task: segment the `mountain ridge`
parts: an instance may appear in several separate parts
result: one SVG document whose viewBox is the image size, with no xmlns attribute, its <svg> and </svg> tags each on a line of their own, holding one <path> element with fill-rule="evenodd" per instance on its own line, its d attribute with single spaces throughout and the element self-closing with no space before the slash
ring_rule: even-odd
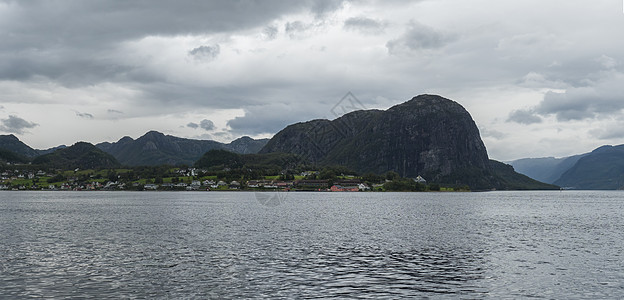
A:
<svg viewBox="0 0 624 300">
<path fill-rule="evenodd" d="M 64 169 L 76 169 L 74 168 L 85 169 L 114 168 L 122 165 L 111 155 L 104 152 L 93 145 L 93 144 L 85 142 L 78 142 L 71 146 L 60 149 L 54 152 L 42 155 L 37 157 L 33 160 L 33 164 L 40 165 L 45 165 L 49 167 Z"/>
<path fill-rule="evenodd" d="M 200 140 L 176 137 L 171 135 L 166 135 L 160 132 L 152 130 L 135 140 L 130 137 L 125 136 L 116 142 L 111 143 L 106 141 L 95 146 L 112 155 L 124 165 L 131 166 L 135 166 L 144 165 L 148 166 L 159 165 L 192 165 L 205 153 L 213 149 L 223 149 L 243 154 L 256 153 L 269 139 L 253 139 L 247 136 L 239 138 L 227 144 L 211 140 Z"/>
</svg>

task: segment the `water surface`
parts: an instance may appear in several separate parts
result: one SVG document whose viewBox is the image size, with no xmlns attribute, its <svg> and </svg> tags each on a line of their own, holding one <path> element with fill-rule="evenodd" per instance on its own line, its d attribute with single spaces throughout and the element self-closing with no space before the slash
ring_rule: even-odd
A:
<svg viewBox="0 0 624 300">
<path fill-rule="evenodd" d="M 0 192 L 0 296 L 4 298 L 44 297 L 49 298 L 317 298 L 335 297 L 352 298 L 468 298 L 624 298 L 624 262 L 623 258 L 624 192 L 558 192 L 424 193 L 289 193 L 276 205 L 268 205 L 254 193 L 230 192 Z"/>
</svg>

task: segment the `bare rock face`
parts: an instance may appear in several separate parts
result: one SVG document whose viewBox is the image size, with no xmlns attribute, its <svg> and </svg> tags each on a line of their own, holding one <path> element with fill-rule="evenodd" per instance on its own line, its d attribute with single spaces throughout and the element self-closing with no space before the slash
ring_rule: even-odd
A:
<svg viewBox="0 0 624 300">
<path fill-rule="evenodd" d="M 419 175 L 434 181 L 454 181 L 458 183 L 459 178 L 475 172 L 488 172 L 490 165 L 486 149 L 480 137 L 478 129 L 470 115 L 461 105 L 451 100 L 435 95 L 420 95 L 404 103 L 395 106 L 385 111 L 375 110 L 355 111 L 332 121 L 326 120 L 316 120 L 291 125 L 274 136 L 260 152 L 282 152 L 298 154 L 311 161 L 323 165 L 344 165 L 360 172 L 368 172 L 383 173 L 389 171 L 394 171 L 405 177 L 415 177 Z"/>
</svg>

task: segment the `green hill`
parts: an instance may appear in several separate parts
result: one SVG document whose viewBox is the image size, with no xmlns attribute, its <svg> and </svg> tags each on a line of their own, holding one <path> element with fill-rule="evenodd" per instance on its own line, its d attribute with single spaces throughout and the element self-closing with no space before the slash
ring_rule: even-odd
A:
<svg viewBox="0 0 624 300">
<path fill-rule="evenodd" d="M 0 149 L 0 163 L 16 163 L 23 164 L 29 162 L 29 159 L 26 157 L 17 153 L 1 148 Z"/>
<path fill-rule="evenodd" d="M 38 151 L 34 149 L 20 141 L 17 137 L 11 134 L 12 135 L 0 135 L 0 148 L 4 149 L 23 156 L 28 157 L 35 157 L 41 154 Z"/>
<path fill-rule="evenodd" d="M 253 154 L 240 154 L 231 152 L 224 150 L 210 150 L 203 155 L 195 164 L 195 167 L 209 169 L 240 168 L 244 166 L 249 167 L 271 169 L 284 169 L 293 168 L 305 162 L 298 156 L 293 154 L 279 153 Z"/>
<path fill-rule="evenodd" d="M 82 169 L 88 169 L 111 168 L 119 167 L 120 163 L 111 155 L 106 153 L 89 143 L 83 142 L 79 142 L 69 147 L 57 150 L 55 152 L 39 156 L 34 159 L 32 163 L 49 167 L 64 169 L 66 170 L 79 168 Z"/>
</svg>

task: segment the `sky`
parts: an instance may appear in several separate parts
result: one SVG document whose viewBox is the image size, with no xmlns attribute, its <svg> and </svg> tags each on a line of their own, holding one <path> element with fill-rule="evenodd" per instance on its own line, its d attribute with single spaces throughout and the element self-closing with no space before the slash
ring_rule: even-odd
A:
<svg viewBox="0 0 624 300">
<path fill-rule="evenodd" d="M 152 130 L 180 137 L 228 142 L 244 135 L 256 138 L 270 137 L 289 124 L 320 118 L 333 119 L 352 108 L 386 109 L 421 94 L 437 94 L 462 104 L 475 120 L 491 158 L 504 161 L 528 157 L 560 157 L 588 152 L 604 144 L 624 144 L 624 8 L 621 0 L 455 0 L 381 1 L 374 0 L 330 1 L 326 0 L 132 1 L 37 0 L 29 1 L 0 0 L 0 134 L 13 134 L 33 148 L 42 149 L 84 141 L 93 143 L 114 142 L 127 135 L 135 139 Z M 345 105 L 345 95 L 352 105 Z"/>
</svg>

